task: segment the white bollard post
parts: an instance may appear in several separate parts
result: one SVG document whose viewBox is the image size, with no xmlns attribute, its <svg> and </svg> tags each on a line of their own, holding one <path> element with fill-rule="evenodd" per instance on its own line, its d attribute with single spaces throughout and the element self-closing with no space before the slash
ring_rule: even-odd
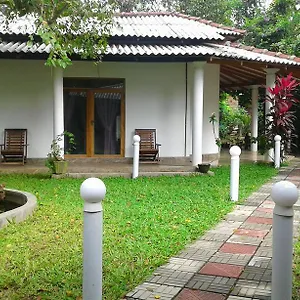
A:
<svg viewBox="0 0 300 300">
<path fill-rule="evenodd" d="M 140 136 L 138 135 L 134 135 L 133 140 L 133 151 L 134 149 L 133 158 L 133 168 L 132 177 L 133 179 L 138 177 L 139 169 L 139 156 L 140 140 Z"/>
<path fill-rule="evenodd" d="M 280 155 L 281 145 L 280 140 L 281 142 L 281 137 L 280 135 L 276 135 L 274 138 L 275 142 L 275 153 L 274 157 L 275 155 L 274 162 L 275 168 L 280 168 L 280 157 L 281 159 Z"/>
<path fill-rule="evenodd" d="M 104 183 L 99 178 L 89 178 L 83 182 L 80 188 L 80 194 L 84 201 L 84 221 L 83 244 L 83 300 L 102 300 L 102 246 L 103 224 L 103 211 L 101 202 L 104 198 L 106 193 L 106 188 Z"/>
<path fill-rule="evenodd" d="M 272 300 L 292 300 L 292 273 L 293 251 L 293 206 L 296 202 L 298 198 L 298 191 L 295 185 L 287 181 L 281 181 L 274 185 L 271 192 L 271 197 L 275 203 L 275 207 L 273 213 L 273 244 L 272 267 Z"/>
<path fill-rule="evenodd" d="M 241 150 L 239 146 L 232 146 L 229 151 L 229 152 L 231 156 L 231 163 L 230 182 L 230 197 L 232 201 L 238 201 L 239 195 L 239 174 L 240 158 Z"/>
</svg>

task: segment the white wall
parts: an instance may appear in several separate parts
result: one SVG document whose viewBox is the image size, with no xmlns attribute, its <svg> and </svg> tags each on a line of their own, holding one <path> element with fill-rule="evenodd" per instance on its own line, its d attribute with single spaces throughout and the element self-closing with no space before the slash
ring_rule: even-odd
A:
<svg viewBox="0 0 300 300">
<path fill-rule="evenodd" d="M 132 157 L 132 139 L 135 128 L 156 128 L 158 133 L 158 142 L 162 144 L 161 151 L 161 157 L 178 157 L 191 154 L 191 129 L 190 106 L 192 97 L 193 73 L 190 64 L 188 70 L 188 91 L 187 134 L 187 145 L 185 150 L 184 137 L 186 80 L 185 75 L 185 63 L 101 63 L 96 65 L 92 62 L 73 62 L 75 63 L 64 71 L 64 77 L 125 78 L 125 157 Z M 4 60 L 0 60 L 0 141 L 3 141 L 3 128 L 28 128 L 29 158 L 41 158 L 46 157 L 53 135 L 53 90 L 51 68 L 44 66 L 44 61 Z M 208 64 L 205 67 L 204 115 L 203 154 L 214 153 L 218 152 L 212 133 L 212 128 L 208 118 L 212 112 L 218 112 L 219 86 L 219 66 Z"/>
<path fill-rule="evenodd" d="M 64 77 L 92 77 L 115 78 L 125 78 L 125 156 L 128 157 L 132 156 L 132 139 L 135 128 L 157 128 L 157 141 L 162 144 L 160 154 L 163 157 L 176 157 L 184 155 L 184 120 L 185 98 L 185 63 L 114 63 L 104 62 L 97 65 L 92 63 L 80 62 L 76 62 L 64 72 Z"/>
<path fill-rule="evenodd" d="M 0 141 L 3 142 L 3 134 L 5 128 L 28 128 L 28 157 L 35 158 L 45 157 L 49 149 L 52 138 L 53 117 L 52 102 L 52 87 L 51 68 L 44 66 L 44 62 L 38 61 L 10 60 L 0 60 Z"/>
</svg>

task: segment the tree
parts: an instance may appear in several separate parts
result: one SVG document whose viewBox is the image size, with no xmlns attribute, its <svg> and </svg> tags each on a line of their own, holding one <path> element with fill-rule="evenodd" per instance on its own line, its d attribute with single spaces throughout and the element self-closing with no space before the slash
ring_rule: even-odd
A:
<svg viewBox="0 0 300 300">
<path fill-rule="evenodd" d="M 263 13 L 252 19 L 247 20 L 245 27 L 248 33 L 243 41 L 249 45 L 253 45 L 259 48 L 266 48 L 272 51 L 285 53 L 293 55 L 300 55 L 300 13 L 297 7 L 297 0 L 274 0 L 268 9 Z"/>
<path fill-rule="evenodd" d="M 58 0 L 33 0 L 29 1 L 23 0 L 0 0 L 0 10 L 2 13 L 0 20 L 5 28 L 9 28 L 10 24 L 15 22 L 19 22 L 20 18 L 25 22 L 34 22 L 32 32 L 29 37 L 29 43 L 34 43 L 41 42 L 50 46 L 50 52 L 46 64 L 53 66 L 59 66 L 64 68 L 71 63 L 71 57 L 76 54 L 82 58 L 89 58 L 99 60 L 106 46 L 106 40 L 109 33 L 113 8 L 112 0 L 68 0 L 64 1 Z"/>
</svg>

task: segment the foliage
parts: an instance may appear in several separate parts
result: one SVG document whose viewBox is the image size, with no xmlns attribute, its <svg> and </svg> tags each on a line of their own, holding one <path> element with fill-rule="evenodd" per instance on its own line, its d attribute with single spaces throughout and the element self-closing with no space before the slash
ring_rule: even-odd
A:
<svg viewBox="0 0 300 300">
<path fill-rule="evenodd" d="M 124 298 L 125 294 L 139 284 L 159 266 L 222 219 L 232 208 L 234 204 L 229 199 L 229 167 L 215 168 L 215 176 L 207 176 L 140 178 L 134 180 L 122 178 L 104 178 L 103 180 L 107 188 L 107 195 L 103 202 L 104 211 L 103 299 L 114 300 Z M 82 237 L 83 217 L 82 210 L 83 202 L 79 195 L 79 191 L 82 179 L 51 180 L 48 176 L 34 175 L 2 174 L 1 179 L 7 183 L 7 187 L 27 191 L 35 194 L 38 200 L 38 209 L 31 218 L 20 224 L 12 224 L 0 231 L 0 299 L 18 300 L 23 299 L 79 299 L 82 295 Z M 242 200 L 276 173 L 272 167 L 252 165 L 241 165 L 240 178 L 240 195 Z"/>
<path fill-rule="evenodd" d="M 59 66 L 64 68 L 71 64 L 71 56 L 78 55 L 82 58 L 88 58 L 100 60 L 102 54 L 106 47 L 106 41 L 111 22 L 111 13 L 113 9 L 112 0 L 70 0 L 66 1 L 56 0 L 36 0 L 32 1 L 16 0 L 0 0 L 0 11 L 4 14 L 6 22 L 1 18 L 1 23 L 6 27 L 20 19 L 34 21 L 33 31 L 29 38 L 29 44 L 42 41 L 44 44 L 52 46 L 46 64 L 55 67 Z"/>
<path fill-rule="evenodd" d="M 294 137 L 295 128 L 294 124 L 295 116 L 295 111 L 291 110 L 296 103 L 300 102 L 294 97 L 294 93 L 299 83 L 294 79 L 290 73 L 287 77 L 277 77 L 274 88 L 268 88 L 270 95 L 267 96 L 265 101 L 271 103 L 270 112 L 266 114 L 267 121 L 265 128 L 265 133 L 259 137 L 260 147 L 262 152 L 268 149 L 273 148 L 274 142 L 274 138 L 276 135 L 280 135 L 282 139 L 281 142 L 285 149 L 290 139 Z"/>
<path fill-rule="evenodd" d="M 56 136 L 56 137 L 52 142 L 50 147 L 50 151 L 47 155 L 47 158 L 45 162 L 45 166 L 49 168 L 49 170 L 53 173 L 55 173 L 55 167 L 54 162 L 56 161 L 60 161 L 64 160 L 64 153 L 67 154 L 71 153 L 75 148 L 75 144 L 74 135 L 68 131 L 64 131 L 64 132 Z M 66 139 L 65 144 L 69 146 L 67 147 L 69 148 L 65 149 L 61 146 L 61 144 L 66 137 Z"/>
<path fill-rule="evenodd" d="M 258 14 L 253 18 L 247 20 L 244 28 L 247 30 L 247 34 L 244 40 L 245 43 L 260 48 L 265 48 L 277 52 L 281 52 L 293 55 L 300 55 L 300 40 L 299 36 L 300 28 L 300 11 L 296 8 L 297 0 L 274 0 L 268 9 Z"/>
<path fill-rule="evenodd" d="M 243 108 L 239 106 L 235 107 L 230 106 L 228 102 L 229 94 L 223 93 L 220 100 L 220 111 L 219 134 L 219 138 L 217 138 L 215 126 L 216 126 L 217 120 L 215 113 L 210 116 L 210 122 L 212 123 L 214 136 L 216 140 L 216 144 L 220 147 L 222 145 L 226 144 L 230 146 L 235 145 L 243 146 L 245 143 L 245 139 L 248 135 L 250 130 L 251 118 L 247 111 Z"/>
</svg>

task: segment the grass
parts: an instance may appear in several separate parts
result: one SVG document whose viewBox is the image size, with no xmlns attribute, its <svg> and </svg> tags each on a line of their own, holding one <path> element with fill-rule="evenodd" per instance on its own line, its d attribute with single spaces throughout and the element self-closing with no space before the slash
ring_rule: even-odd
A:
<svg viewBox="0 0 300 300">
<path fill-rule="evenodd" d="M 141 178 L 134 180 L 119 178 L 103 179 L 107 187 L 107 193 L 104 203 L 104 251 L 103 255 L 104 267 L 104 299 L 119 299 L 141 282 L 159 266 L 189 243 L 194 240 L 222 219 L 225 214 L 232 210 L 233 204 L 229 199 L 229 167 L 220 167 L 215 170 L 215 177 L 206 176 Z M 1 175 L 0 181 L 5 182 L 7 187 L 27 191 L 36 195 L 39 203 L 38 209 L 31 218 L 20 224 L 11 224 L 0 231 L 0 299 L 18 300 L 41 299 L 81 299 L 82 291 L 82 212 L 83 204 L 78 191 L 83 180 L 75 179 L 54 180 L 40 175 Z M 265 165 L 241 165 L 240 198 L 243 199 L 274 175 L 276 171 Z"/>
<path fill-rule="evenodd" d="M 299 241 L 295 244 L 294 249 L 294 256 L 293 273 L 294 277 L 293 284 L 293 300 L 300 300 L 300 238 Z"/>
</svg>

